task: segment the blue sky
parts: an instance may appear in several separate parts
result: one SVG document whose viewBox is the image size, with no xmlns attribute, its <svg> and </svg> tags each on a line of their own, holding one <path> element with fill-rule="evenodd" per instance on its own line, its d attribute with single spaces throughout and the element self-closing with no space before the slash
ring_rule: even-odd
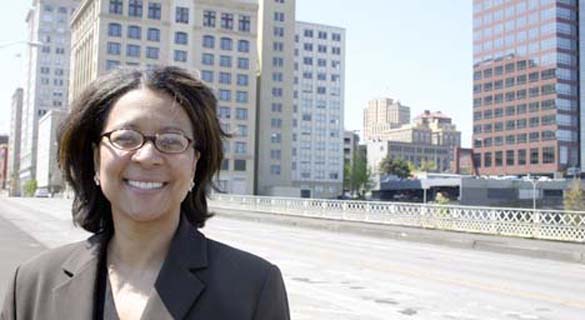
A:
<svg viewBox="0 0 585 320">
<path fill-rule="evenodd" d="M 398 99 L 404 104 L 411 107 L 411 113 L 413 117 L 426 109 L 442 111 L 453 118 L 456 125 L 463 132 L 462 145 L 469 148 L 471 140 L 472 117 L 472 0 L 442 0 L 438 1 L 420 0 L 364 0 L 360 1 L 340 0 L 297 0 L 297 20 L 338 26 L 346 29 L 345 128 L 353 130 L 362 128 L 362 110 L 370 98 L 386 96 Z M 22 77 L 24 61 L 16 55 L 24 52 L 26 45 L 20 44 L 0 49 L 0 134 L 7 134 L 9 130 L 11 96 Z M 0 45 L 13 41 L 26 40 L 25 17 L 32 0 L 11 1 L 10 8 L 0 11 Z"/>
</svg>

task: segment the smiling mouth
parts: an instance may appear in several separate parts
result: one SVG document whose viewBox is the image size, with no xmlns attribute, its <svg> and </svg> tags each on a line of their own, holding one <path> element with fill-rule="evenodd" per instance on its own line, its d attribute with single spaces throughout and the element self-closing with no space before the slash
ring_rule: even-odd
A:
<svg viewBox="0 0 585 320">
<path fill-rule="evenodd" d="M 125 182 L 132 187 L 144 190 L 152 190 L 159 189 L 165 186 L 166 184 L 167 183 L 155 182 L 148 182 L 125 179 L 124 180 Z"/>
</svg>

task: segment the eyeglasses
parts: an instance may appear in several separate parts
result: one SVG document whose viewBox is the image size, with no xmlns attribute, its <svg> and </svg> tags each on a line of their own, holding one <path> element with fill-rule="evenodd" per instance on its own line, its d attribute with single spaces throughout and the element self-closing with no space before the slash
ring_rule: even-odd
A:
<svg viewBox="0 0 585 320">
<path fill-rule="evenodd" d="M 118 129 L 102 134 L 99 138 L 107 137 L 111 145 L 118 149 L 128 151 L 136 150 L 142 147 L 147 141 L 151 141 L 156 149 L 162 153 L 169 154 L 176 154 L 184 152 L 193 143 L 192 139 L 188 138 L 184 134 L 171 132 L 152 135 L 145 135 L 140 132 L 130 129 Z"/>
</svg>

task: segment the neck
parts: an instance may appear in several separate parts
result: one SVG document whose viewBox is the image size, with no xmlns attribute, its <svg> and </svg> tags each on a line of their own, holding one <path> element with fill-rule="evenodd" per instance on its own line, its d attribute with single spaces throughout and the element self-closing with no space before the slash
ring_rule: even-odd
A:
<svg viewBox="0 0 585 320">
<path fill-rule="evenodd" d="M 115 264 L 126 267 L 146 269 L 159 267 L 165 259 L 173 237 L 179 224 L 181 214 L 171 215 L 172 219 L 165 219 L 154 222 L 140 222 L 130 221 L 118 215 L 113 215 L 114 228 L 115 232 L 108 245 L 108 260 Z"/>
</svg>

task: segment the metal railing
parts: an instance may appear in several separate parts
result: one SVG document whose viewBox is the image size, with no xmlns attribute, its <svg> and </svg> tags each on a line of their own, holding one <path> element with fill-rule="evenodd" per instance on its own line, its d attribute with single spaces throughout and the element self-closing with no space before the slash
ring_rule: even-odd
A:
<svg viewBox="0 0 585 320">
<path fill-rule="evenodd" d="M 389 202 L 356 201 L 350 200 L 335 200 L 250 196 L 223 194 L 214 194 L 208 203 L 211 209 L 225 209 L 254 212 L 360 222 L 406 226 L 444 230 L 551 240 L 578 242 L 585 243 L 585 212 L 507 208 L 462 206 Z"/>
</svg>

